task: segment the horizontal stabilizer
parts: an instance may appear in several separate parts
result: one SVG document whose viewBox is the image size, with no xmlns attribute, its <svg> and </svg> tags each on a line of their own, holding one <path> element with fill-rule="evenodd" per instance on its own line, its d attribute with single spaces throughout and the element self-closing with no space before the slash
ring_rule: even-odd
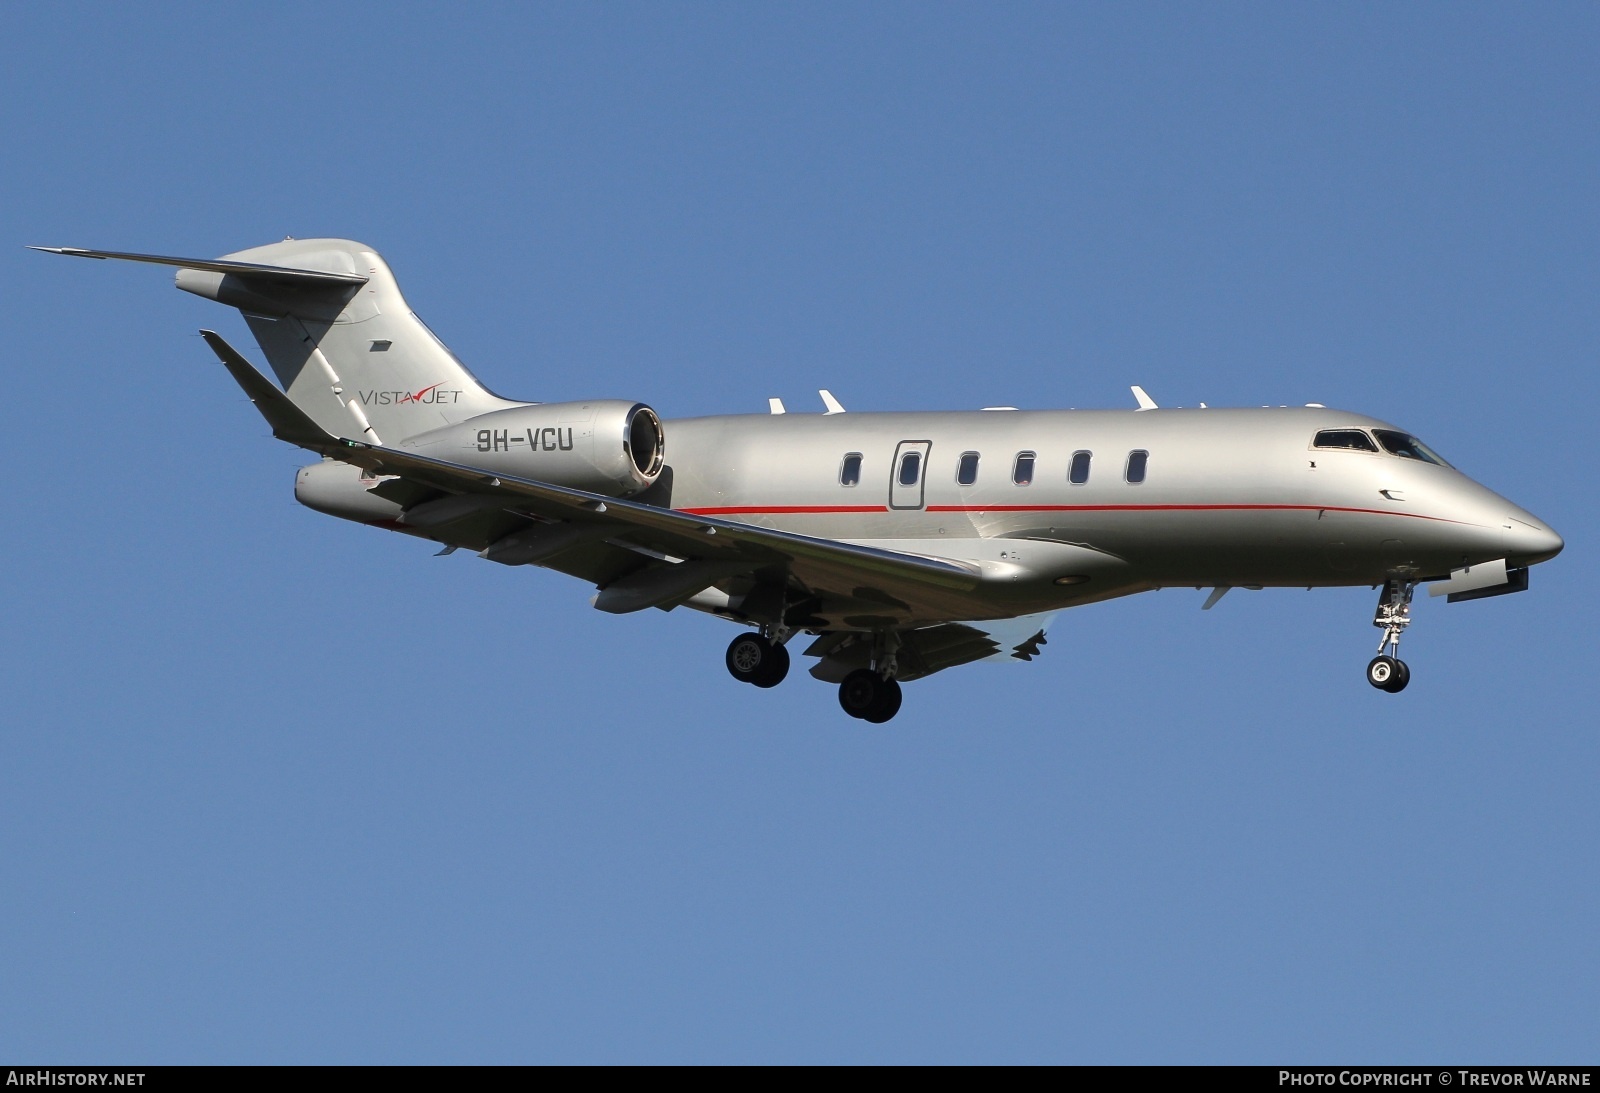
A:
<svg viewBox="0 0 1600 1093">
<path fill-rule="evenodd" d="M 228 274 L 243 278 L 307 288 L 349 288 L 367 283 L 368 278 L 359 274 L 297 269 L 263 264 L 213 259 L 201 259 L 72 248 L 42 247 L 33 246 L 28 248 L 42 252 L 97 259 L 116 259 Z"/>
<path fill-rule="evenodd" d="M 202 336 L 266 420 L 277 438 L 308 449 L 324 452 L 339 442 L 318 425 L 219 335 L 213 331 L 201 330 Z"/>
</svg>

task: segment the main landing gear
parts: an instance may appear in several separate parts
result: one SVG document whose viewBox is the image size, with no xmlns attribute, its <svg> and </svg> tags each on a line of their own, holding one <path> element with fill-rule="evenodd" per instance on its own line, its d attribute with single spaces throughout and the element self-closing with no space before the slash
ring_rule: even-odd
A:
<svg viewBox="0 0 1600 1093">
<path fill-rule="evenodd" d="M 900 645 L 898 633 L 887 632 L 874 635 L 870 668 L 859 668 L 849 673 L 839 686 L 839 702 L 844 711 L 852 717 L 874 723 L 884 723 L 894 717 L 901 707 L 902 690 L 895 677 L 898 669 L 896 653 Z M 724 661 L 730 673 L 737 680 L 763 688 L 774 687 L 784 679 L 790 667 L 790 657 L 784 645 L 791 633 L 787 628 L 739 634 L 728 647 Z"/>
<path fill-rule="evenodd" d="M 735 679 L 763 688 L 775 687 L 786 677 L 790 664 L 789 654 L 781 642 L 775 642 L 758 633 L 746 633 L 736 637 L 728 647 L 725 660 L 728 669 Z"/>
<path fill-rule="evenodd" d="M 873 634 L 871 667 L 858 669 L 849 673 L 840 684 L 839 699 L 841 707 L 850 716 L 873 723 L 884 723 L 893 718 L 902 706 L 902 690 L 895 677 L 898 671 L 897 652 L 901 644 L 899 636 L 895 631 L 882 631 Z"/>
<path fill-rule="evenodd" d="M 902 700 L 901 687 L 895 679 L 883 676 L 870 668 L 851 671 L 839 686 L 839 704 L 850 716 L 873 723 L 884 723 L 893 718 L 900 708 Z"/>
<path fill-rule="evenodd" d="M 1387 582 L 1381 595 L 1374 619 L 1374 625 L 1385 631 L 1378 647 L 1379 655 L 1369 662 L 1366 670 L 1367 680 L 1373 687 L 1391 693 L 1398 693 L 1409 684 L 1410 670 L 1404 661 L 1398 659 L 1398 648 L 1401 635 L 1410 622 L 1410 606 L 1416 586 L 1415 580 L 1392 579 Z"/>
</svg>

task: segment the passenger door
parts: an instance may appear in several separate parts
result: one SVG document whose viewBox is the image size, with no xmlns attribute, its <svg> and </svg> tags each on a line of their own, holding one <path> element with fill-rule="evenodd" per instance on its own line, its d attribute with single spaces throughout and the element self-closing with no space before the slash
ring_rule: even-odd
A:
<svg viewBox="0 0 1600 1093">
<path fill-rule="evenodd" d="M 918 441 L 903 441 L 898 444 L 891 466 L 890 508 L 904 510 L 921 509 L 924 505 L 924 491 L 931 441 L 922 440 Z"/>
</svg>

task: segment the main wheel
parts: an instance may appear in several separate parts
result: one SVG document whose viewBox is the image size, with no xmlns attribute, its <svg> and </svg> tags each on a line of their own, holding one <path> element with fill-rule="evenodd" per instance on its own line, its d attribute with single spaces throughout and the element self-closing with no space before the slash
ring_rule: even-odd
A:
<svg viewBox="0 0 1600 1093">
<path fill-rule="evenodd" d="M 839 689 L 839 701 L 843 710 L 852 717 L 866 720 L 877 708 L 883 688 L 884 680 L 875 672 L 869 669 L 858 669 L 849 673 L 841 683 Z"/>
<path fill-rule="evenodd" d="M 746 633 L 735 638 L 729 645 L 725 658 L 726 666 L 735 679 L 761 687 L 771 687 L 782 681 L 789 667 L 789 655 L 783 647 L 774 645 L 760 634 Z"/>
<path fill-rule="evenodd" d="M 760 676 L 752 682 L 761 689 L 775 687 L 784 680 L 790 667 L 790 656 L 784 646 L 769 643 L 769 655 L 763 666 Z"/>
<path fill-rule="evenodd" d="M 892 679 L 880 680 L 879 695 L 871 711 L 864 715 L 863 719 L 872 723 L 884 723 L 892 719 L 900 709 L 902 700 L 902 691 L 898 682 Z"/>
<path fill-rule="evenodd" d="M 1382 688 L 1389 693 L 1397 693 L 1405 689 L 1409 682 L 1410 674 L 1408 665 L 1403 661 L 1396 659 L 1394 663 L 1394 671 L 1390 679 Z"/>
<path fill-rule="evenodd" d="M 1393 686 L 1396 680 L 1401 679 L 1400 668 L 1402 662 L 1386 655 L 1380 655 L 1370 661 L 1366 670 L 1367 681 L 1375 688 L 1387 691 L 1394 691 L 1405 685 L 1404 681 L 1400 682 L 1398 687 Z M 1408 672 L 1403 678 L 1408 681 Z"/>
</svg>

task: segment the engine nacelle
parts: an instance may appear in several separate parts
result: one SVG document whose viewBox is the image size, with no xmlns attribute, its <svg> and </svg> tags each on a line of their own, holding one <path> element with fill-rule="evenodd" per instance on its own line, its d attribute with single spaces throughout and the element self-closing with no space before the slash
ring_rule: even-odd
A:
<svg viewBox="0 0 1600 1093">
<path fill-rule="evenodd" d="M 299 468 L 296 476 L 295 495 L 299 502 L 319 512 L 364 523 L 394 524 L 402 518 L 403 510 L 399 504 L 370 492 L 371 488 L 384 479 L 369 476 L 358 467 L 337 461 L 329 460 Z"/>
<path fill-rule="evenodd" d="M 664 434 L 659 417 L 646 405 L 620 400 L 528 405 L 501 410 L 406 439 L 399 447 L 425 455 L 515 476 L 617 497 L 630 496 L 652 486 L 661 472 L 664 456 Z"/>
</svg>

